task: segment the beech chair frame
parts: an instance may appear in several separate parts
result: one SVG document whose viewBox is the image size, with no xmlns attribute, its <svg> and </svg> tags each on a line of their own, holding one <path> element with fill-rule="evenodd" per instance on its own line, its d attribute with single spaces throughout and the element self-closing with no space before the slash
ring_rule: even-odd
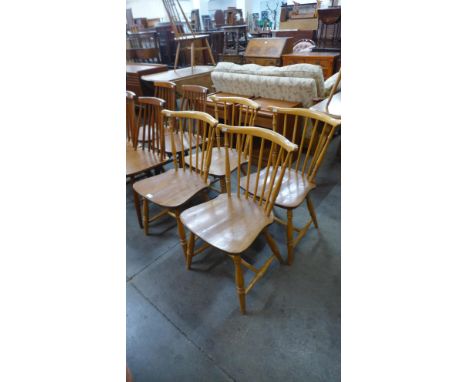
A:
<svg viewBox="0 0 468 382">
<path fill-rule="evenodd" d="M 215 117 L 220 123 L 220 117 L 221 111 L 224 124 L 235 126 L 255 126 L 255 122 L 258 110 L 260 109 L 260 105 L 256 102 L 247 98 L 236 96 L 232 96 L 220 97 L 212 94 L 208 99 L 214 103 Z M 216 146 L 213 150 L 210 175 L 214 177 L 211 188 L 217 192 L 226 193 L 225 166 L 225 160 L 224 156 L 221 152 L 224 144 L 221 140 L 220 128 L 216 128 Z M 233 142 L 229 142 L 229 153 L 232 160 L 237 154 L 236 150 L 233 146 Z M 246 139 L 241 146 L 242 154 L 246 154 L 249 142 Z M 245 172 L 242 166 L 248 161 L 245 157 L 241 159 L 241 171 Z M 231 159 L 231 167 L 230 172 L 234 171 L 237 167 L 237 162 L 233 164 Z M 218 181 L 220 181 L 220 191 L 212 186 Z"/>
<path fill-rule="evenodd" d="M 235 279 L 241 313 L 246 314 L 245 297 L 265 273 L 275 259 L 284 264 L 277 246 L 267 229 L 275 220 L 272 211 L 286 168 L 286 164 L 297 146 L 278 133 L 263 128 L 248 126 L 231 126 L 223 124 L 217 125 L 226 136 L 224 140 L 227 192 L 219 195 L 214 199 L 188 209 L 183 212 L 181 216 L 182 222 L 190 231 L 186 261 L 186 267 L 190 270 L 193 257 L 204 251 L 208 247 L 212 246 L 222 251 L 232 259 L 235 269 Z M 272 182 L 261 181 L 258 175 L 252 184 L 253 194 L 248 181 L 244 193 L 240 190 L 240 172 L 237 170 L 237 184 L 235 192 L 231 192 L 230 150 L 232 141 L 236 144 L 238 169 L 240 165 L 242 153 L 241 147 L 244 142 L 248 142 L 247 157 L 247 176 L 251 175 L 253 160 L 252 154 L 253 138 L 261 139 L 260 154 L 257 164 L 259 169 L 262 165 L 266 147 L 270 143 L 268 158 L 267 171 L 271 171 Z M 264 235 L 273 255 L 258 269 L 241 258 L 241 254 L 250 247 L 253 242 L 260 234 Z M 245 287 L 243 268 L 247 269 L 255 274 L 251 282 Z M 195 250 L 195 243 L 196 239 L 201 239 L 205 243 Z M 275 155 L 277 148 L 279 152 Z"/>
<path fill-rule="evenodd" d="M 148 235 L 149 224 L 165 215 L 170 215 L 176 219 L 181 244 L 185 258 L 187 251 L 187 246 L 184 228 L 180 218 L 180 214 L 185 206 L 195 195 L 207 190 L 210 184 L 208 177 L 208 169 L 210 164 L 212 144 L 214 139 L 217 122 L 213 117 L 206 113 L 194 111 L 172 111 L 165 109 L 161 112 L 169 122 L 170 130 L 172 157 L 174 168 L 163 173 L 137 182 L 133 185 L 135 192 L 143 198 L 143 227 L 145 235 Z M 180 162 L 177 157 L 176 136 L 178 137 L 183 151 L 188 150 L 189 154 L 194 154 L 195 161 L 200 164 L 201 170 L 197 170 L 192 164 L 186 166 L 183 155 Z M 162 207 L 162 211 L 150 218 L 149 214 L 149 206 L 150 202 Z M 192 144 L 191 139 L 198 139 L 196 146 Z M 188 139 L 184 138 L 187 134 Z"/>
<path fill-rule="evenodd" d="M 127 103 L 126 114 L 127 136 L 127 145 L 126 156 L 127 168 L 126 172 L 131 184 L 134 184 L 137 176 L 144 175 L 151 175 L 152 170 L 164 171 L 163 165 L 167 163 L 168 159 L 165 152 L 162 112 L 165 101 L 154 97 L 136 97 L 135 93 L 127 91 L 126 95 Z M 143 227 L 142 222 L 140 203 L 138 195 L 134 192 L 134 205 L 138 221 L 140 227 Z M 135 114 L 135 105 L 139 105 L 137 117 Z M 138 139 L 142 136 L 141 140 Z"/>
<path fill-rule="evenodd" d="M 318 231 L 319 228 L 316 213 L 309 193 L 316 188 L 315 179 L 337 127 L 341 125 L 341 121 L 321 112 L 303 108 L 289 108 L 271 107 L 273 114 L 273 130 L 285 136 L 290 133 L 292 142 L 298 144 L 299 148 L 295 157 L 290 157 L 287 164 L 286 180 L 282 185 L 279 196 L 276 201 L 275 206 L 287 210 L 287 221 L 276 217 L 276 221 L 286 227 L 288 258 L 288 265 L 292 264 L 294 260 L 294 249 L 305 235 L 312 223 Z M 293 222 L 293 210 L 301 205 L 306 200 L 310 218 L 304 226 L 300 227 L 295 226 Z M 295 121 L 292 125 L 287 120 L 291 118 Z M 293 238 L 296 231 L 297 236 Z"/>
</svg>

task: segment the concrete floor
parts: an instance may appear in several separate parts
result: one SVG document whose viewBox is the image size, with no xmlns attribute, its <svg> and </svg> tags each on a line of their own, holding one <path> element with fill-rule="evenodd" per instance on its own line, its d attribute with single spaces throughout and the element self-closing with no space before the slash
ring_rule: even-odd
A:
<svg viewBox="0 0 468 382">
<path fill-rule="evenodd" d="M 331 382 L 340 380 L 340 159 L 335 156 L 339 138 L 333 140 L 317 179 L 318 188 L 311 193 L 319 223 L 319 233 L 312 227 L 296 248 L 293 266 L 280 265 L 275 261 L 262 280 L 258 282 L 247 296 L 247 316 L 240 315 L 234 279 L 234 268 L 231 260 L 213 249 L 195 258 L 192 271 L 186 271 L 175 222 L 170 216 L 150 225 L 150 235 L 146 237 L 138 226 L 132 200 L 131 187 L 127 187 L 127 362 L 136 382 L 157 381 L 316 381 Z M 259 238 L 245 255 L 250 262 L 260 264 L 271 254 L 263 238 Z M 286 259 L 285 228 L 275 223 L 269 229 L 279 246 L 282 256 Z M 301 225 L 309 218 L 305 202 L 294 214 L 296 225 Z M 279 215 L 285 218 L 285 212 L 277 209 Z"/>
</svg>

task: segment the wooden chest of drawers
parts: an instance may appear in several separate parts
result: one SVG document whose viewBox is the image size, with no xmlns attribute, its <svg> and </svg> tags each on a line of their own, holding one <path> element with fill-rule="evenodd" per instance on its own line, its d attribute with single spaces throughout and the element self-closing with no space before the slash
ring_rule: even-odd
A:
<svg viewBox="0 0 468 382">
<path fill-rule="evenodd" d="M 245 64 L 252 64 L 250 63 L 266 66 L 282 66 L 282 55 L 292 52 L 292 43 L 293 39 L 289 37 L 276 37 L 274 38 L 256 38 L 249 41 L 245 54 Z"/>
<path fill-rule="evenodd" d="M 127 64 L 126 69 L 126 90 L 132 91 L 138 96 L 148 95 L 149 96 L 153 96 L 153 94 L 145 94 L 142 86 L 141 79 L 143 75 L 158 73 L 167 71 L 167 65 L 161 64 L 147 64 L 139 63 L 137 64 Z"/>
<path fill-rule="evenodd" d="M 305 52 L 303 53 L 298 53 L 284 54 L 282 58 L 283 58 L 283 65 L 290 65 L 294 64 L 305 63 L 317 65 L 321 66 L 323 70 L 324 79 L 326 79 L 332 75 L 335 71 L 335 66 L 336 62 L 340 55 L 340 53 L 336 52 Z"/>
</svg>

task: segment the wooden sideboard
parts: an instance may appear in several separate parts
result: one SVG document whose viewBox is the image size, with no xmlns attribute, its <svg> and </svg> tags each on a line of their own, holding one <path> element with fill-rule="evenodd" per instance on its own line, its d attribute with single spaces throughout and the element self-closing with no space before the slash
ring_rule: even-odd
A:
<svg viewBox="0 0 468 382">
<path fill-rule="evenodd" d="M 244 55 L 246 64 L 251 64 L 281 66 L 282 64 L 282 56 L 288 53 L 292 52 L 292 45 L 293 39 L 289 37 L 277 37 L 273 38 L 256 38 L 250 40 Z"/>
<path fill-rule="evenodd" d="M 161 64 L 147 64 L 140 63 L 136 64 L 126 64 L 126 90 L 132 91 L 138 96 L 144 96 L 142 95 L 153 96 L 147 91 L 145 92 L 141 82 L 141 77 L 144 75 L 153 74 L 167 71 L 168 69 L 167 65 Z"/>
<path fill-rule="evenodd" d="M 290 65 L 294 64 L 305 63 L 317 65 L 321 66 L 323 70 L 324 79 L 326 79 L 332 75 L 336 70 L 336 63 L 338 58 L 340 58 L 340 53 L 336 52 L 304 52 L 302 53 L 292 53 L 283 55 L 283 65 Z"/>
</svg>

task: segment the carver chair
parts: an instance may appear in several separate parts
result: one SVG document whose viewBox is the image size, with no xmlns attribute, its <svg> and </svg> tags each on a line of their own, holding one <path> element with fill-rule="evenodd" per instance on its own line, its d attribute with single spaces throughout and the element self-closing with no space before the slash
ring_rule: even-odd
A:
<svg viewBox="0 0 468 382">
<path fill-rule="evenodd" d="M 176 219 L 183 252 L 186 256 L 186 241 L 184 228 L 180 219 L 180 215 L 186 203 L 199 193 L 209 187 L 208 170 L 211 158 L 211 148 L 214 138 L 217 121 L 207 113 L 191 111 L 175 111 L 163 110 L 163 114 L 169 121 L 171 137 L 172 156 L 174 168 L 157 175 L 134 183 L 133 187 L 136 193 L 143 198 L 143 226 L 145 235 L 147 235 L 149 223 L 164 215 L 168 214 Z M 177 158 L 175 140 L 176 136 L 183 136 L 185 133 L 189 137 L 198 137 L 201 143 L 193 146 L 190 138 L 187 146 L 185 146 L 185 140 L 181 139 L 182 150 L 187 150 L 200 165 L 202 171 L 196 171 L 191 162 L 189 167 L 185 165 L 183 155 L 181 166 Z M 150 202 L 162 207 L 163 211 L 149 218 L 149 206 Z"/>
<path fill-rule="evenodd" d="M 214 199 L 185 210 L 181 215 L 181 221 L 190 231 L 186 261 L 186 267 L 190 269 L 193 256 L 212 246 L 228 254 L 235 264 L 235 277 L 241 313 L 245 313 L 245 296 L 265 273 L 275 258 L 279 261 L 283 262 L 275 242 L 267 231 L 267 227 L 274 222 L 272 210 L 281 185 L 281 181 L 286 169 L 286 164 L 297 147 L 279 134 L 270 130 L 256 127 L 232 126 L 220 124 L 219 127 L 227 137 L 224 141 L 227 192 L 219 195 Z M 254 162 L 252 146 L 253 138 L 261 139 L 259 159 L 254 163 L 260 170 L 264 157 L 268 159 L 267 168 L 275 182 L 268 182 L 258 176 L 248 183 L 245 191 L 241 193 L 240 182 L 240 171 L 237 172 L 237 184 L 231 193 L 230 148 L 229 142 L 235 142 L 238 168 L 240 164 L 242 151 L 241 147 L 244 142 L 248 141 L 247 158 L 247 176 L 250 177 Z M 273 253 L 259 270 L 241 258 L 241 254 L 250 247 L 253 242 L 260 234 L 264 235 Z M 256 274 L 246 288 L 244 287 L 243 266 Z M 195 251 L 195 242 L 196 238 L 206 242 Z M 278 153 L 274 159 L 272 154 L 279 149 Z"/>
<path fill-rule="evenodd" d="M 318 230 L 318 224 L 316 215 L 310 195 L 310 191 L 316 187 L 315 177 L 324 157 L 335 130 L 342 122 L 326 114 L 308 109 L 298 108 L 287 108 L 271 107 L 273 114 L 273 130 L 280 133 L 284 136 L 292 137 L 291 141 L 299 146 L 299 150 L 286 161 L 287 170 L 283 178 L 275 206 L 287 210 L 287 221 L 275 217 L 276 221 L 287 227 L 287 240 L 288 264 L 292 265 L 294 258 L 294 249 L 306 233 L 312 223 Z M 293 210 L 301 205 L 306 200 L 310 219 L 301 229 L 293 224 Z M 245 189 L 248 185 L 259 174 L 252 174 L 241 179 L 241 187 Z M 263 181 L 267 175 L 267 169 L 263 169 L 260 173 L 260 177 Z M 293 117 L 294 123 L 288 123 L 288 117 Z M 294 232 L 298 233 L 294 239 Z"/>
<path fill-rule="evenodd" d="M 127 134 L 126 157 L 126 176 L 130 179 L 130 183 L 134 184 L 136 177 L 140 175 L 150 174 L 151 169 L 163 170 L 163 165 L 168 162 L 168 158 L 165 153 L 163 134 L 162 110 L 164 105 L 164 101 L 160 99 L 152 97 L 142 97 L 138 98 L 137 102 L 139 106 L 137 118 L 135 112 L 136 94 L 127 90 L 126 95 L 126 118 Z M 138 195 L 134 194 L 134 204 L 139 224 L 141 228 L 142 224 L 141 212 Z M 147 138 L 140 141 L 136 138 L 141 135 Z M 138 133 L 140 129 L 146 130 L 142 134 Z"/>
</svg>

